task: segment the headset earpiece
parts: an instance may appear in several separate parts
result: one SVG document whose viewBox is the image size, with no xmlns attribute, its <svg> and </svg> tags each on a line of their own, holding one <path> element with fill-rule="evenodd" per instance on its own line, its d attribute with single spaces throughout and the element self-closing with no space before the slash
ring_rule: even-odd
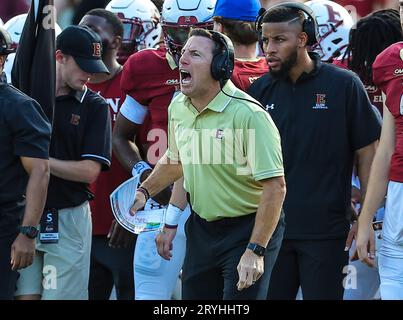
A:
<svg viewBox="0 0 403 320">
<path fill-rule="evenodd" d="M 284 6 L 282 7 L 293 8 L 303 11 L 307 16 L 304 20 L 303 25 L 303 31 L 307 34 L 308 38 L 307 45 L 311 46 L 317 43 L 320 37 L 316 19 L 313 10 L 309 7 L 301 3 L 285 2 L 286 3 L 281 3 L 274 6 L 265 11 L 264 8 L 260 8 L 258 17 L 255 23 L 255 27 L 258 34 L 259 44 L 263 52 L 262 39 L 262 23 L 263 19 L 267 12 L 277 7 Z"/>
<path fill-rule="evenodd" d="M 258 37 L 258 41 L 261 52 L 264 52 L 263 48 L 262 33 L 262 20 L 264 16 L 267 11 L 263 7 L 259 9 L 259 10 L 257 18 L 255 22 L 255 29 Z"/>
<path fill-rule="evenodd" d="M 220 82 L 220 88 L 222 93 L 228 97 L 249 102 L 257 105 L 264 110 L 263 106 L 259 103 L 250 99 L 239 97 L 226 93 L 223 88 L 227 80 L 230 79 L 234 68 L 234 48 L 232 42 L 229 37 L 221 33 L 214 31 L 209 31 L 212 35 L 213 41 L 219 45 L 219 50 L 214 54 L 211 66 L 211 71 L 212 77 L 216 80 Z"/>
<path fill-rule="evenodd" d="M 211 31 L 213 40 L 219 46 L 219 50 L 217 50 L 213 57 L 211 65 L 211 73 L 213 78 L 218 81 L 223 85 L 226 81 L 226 80 L 230 79 L 234 68 L 234 50 L 233 45 L 230 39 L 225 35 L 215 31 Z"/>
</svg>

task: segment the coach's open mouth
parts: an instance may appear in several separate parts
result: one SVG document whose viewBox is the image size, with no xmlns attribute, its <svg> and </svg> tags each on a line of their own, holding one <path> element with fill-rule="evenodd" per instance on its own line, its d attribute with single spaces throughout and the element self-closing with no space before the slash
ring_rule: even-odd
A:
<svg viewBox="0 0 403 320">
<path fill-rule="evenodd" d="M 180 76 L 181 84 L 185 84 L 185 85 L 190 83 L 191 81 L 192 76 L 191 75 L 188 71 L 181 69 L 180 72 Z"/>
</svg>

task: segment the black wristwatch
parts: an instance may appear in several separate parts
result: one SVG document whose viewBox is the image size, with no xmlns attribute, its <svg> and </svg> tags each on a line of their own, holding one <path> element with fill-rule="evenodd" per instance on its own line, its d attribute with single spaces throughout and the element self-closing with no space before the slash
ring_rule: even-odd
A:
<svg viewBox="0 0 403 320">
<path fill-rule="evenodd" d="M 31 239 L 35 239 L 37 236 L 39 232 L 39 231 L 36 227 L 32 226 L 20 226 L 19 231 L 20 233 L 25 235 L 26 236 Z"/>
<path fill-rule="evenodd" d="M 253 251 L 256 255 L 260 256 L 264 256 L 266 249 L 266 248 L 255 243 L 249 243 L 247 247 L 249 249 Z"/>
</svg>

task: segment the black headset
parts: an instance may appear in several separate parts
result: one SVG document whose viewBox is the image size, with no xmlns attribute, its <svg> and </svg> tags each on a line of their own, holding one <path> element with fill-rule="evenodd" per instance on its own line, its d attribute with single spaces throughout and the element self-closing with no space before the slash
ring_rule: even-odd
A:
<svg viewBox="0 0 403 320">
<path fill-rule="evenodd" d="M 210 30 L 209 31 L 212 35 L 213 41 L 219 45 L 219 48 L 215 50 L 211 65 L 211 72 L 213 79 L 214 79 L 220 82 L 220 89 L 223 94 L 229 97 L 250 102 L 257 105 L 263 109 L 264 109 L 261 104 L 252 100 L 231 95 L 223 91 L 223 87 L 227 81 L 231 78 L 233 71 L 235 62 L 234 61 L 234 47 L 231 39 L 227 36 L 219 32 Z"/>
<path fill-rule="evenodd" d="M 278 7 L 282 7 L 293 8 L 303 11 L 307 16 L 303 22 L 303 30 L 307 35 L 308 38 L 307 43 L 308 46 L 312 46 L 318 42 L 320 37 L 317 22 L 313 10 L 309 7 L 301 3 L 289 2 L 284 2 L 286 3 L 281 3 L 272 7 L 267 10 L 263 8 L 259 9 L 259 14 L 257 19 L 255 22 L 255 27 L 258 34 L 259 42 L 262 48 L 262 22 L 265 15 L 273 9 Z"/>
<path fill-rule="evenodd" d="M 233 72 L 234 66 L 234 47 L 232 42 L 229 37 L 221 33 L 214 31 L 208 30 L 212 35 L 213 41 L 219 46 L 218 50 L 216 49 L 212 60 L 211 67 L 211 74 L 214 80 L 220 81 L 221 88 L 228 79 L 230 79 Z"/>
</svg>

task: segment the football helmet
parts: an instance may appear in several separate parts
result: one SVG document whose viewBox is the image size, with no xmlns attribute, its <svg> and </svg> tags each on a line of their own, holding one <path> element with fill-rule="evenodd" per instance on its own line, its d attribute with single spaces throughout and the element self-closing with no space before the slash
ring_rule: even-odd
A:
<svg viewBox="0 0 403 320">
<path fill-rule="evenodd" d="M 118 61 L 122 64 L 127 60 L 130 55 L 142 49 L 156 47 L 160 40 L 161 33 L 160 16 L 158 10 L 151 0 L 112 0 L 106 7 L 105 9 L 116 14 L 123 23 L 124 30 L 122 44 L 118 52 L 117 57 Z"/>
<path fill-rule="evenodd" d="M 14 51 L 17 49 L 23 29 L 28 14 L 22 14 L 15 16 L 6 22 L 3 27 L 7 30 L 11 38 L 12 43 L 11 46 Z M 6 62 L 4 66 L 4 72 L 6 73 L 8 82 L 11 82 L 11 72 L 15 57 L 15 52 L 8 55 Z M 62 31 L 59 25 L 55 22 L 55 37 L 57 37 Z"/>
<path fill-rule="evenodd" d="M 17 49 L 20 39 L 26 19 L 28 15 L 29 14 L 21 14 L 16 16 L 15 16 L 9 20 L 4 24 L 4 28 L 7 30 L 10 35 L 13 42 L 13 47 L 14 45 Z M 60 34 L 62 30 L 61 29 L 57 23 L 55 23 L 55 37 L 56 37 Z"/>
<path fill-rule="evenodd" d="M 164 35 L 164 40 L 167 48 L 177 63 L 179 61 L 181 50 L 187 40 L 190 27 L 197 28 L 213 29 L 213 21 L 212 19 L 216 2 L 216 0 L 165 0 L 163 4 L 161 24 Z"/>
<path fill-rule="evenodd" d="M 311 49 L 319 54 L 322 61 L 330 61 L 335 58 L 343 56 L 347 48 L 349 40 L 349 33 L 354 24 L 353 20 L 347 10 L 340 5 L 332 1 L 324 0 L 314 0 L 304 3 L 312 9 L 315 14 L 319 30 L 319 40 L 317 44 L 311 47 Z"/>
</svg>

